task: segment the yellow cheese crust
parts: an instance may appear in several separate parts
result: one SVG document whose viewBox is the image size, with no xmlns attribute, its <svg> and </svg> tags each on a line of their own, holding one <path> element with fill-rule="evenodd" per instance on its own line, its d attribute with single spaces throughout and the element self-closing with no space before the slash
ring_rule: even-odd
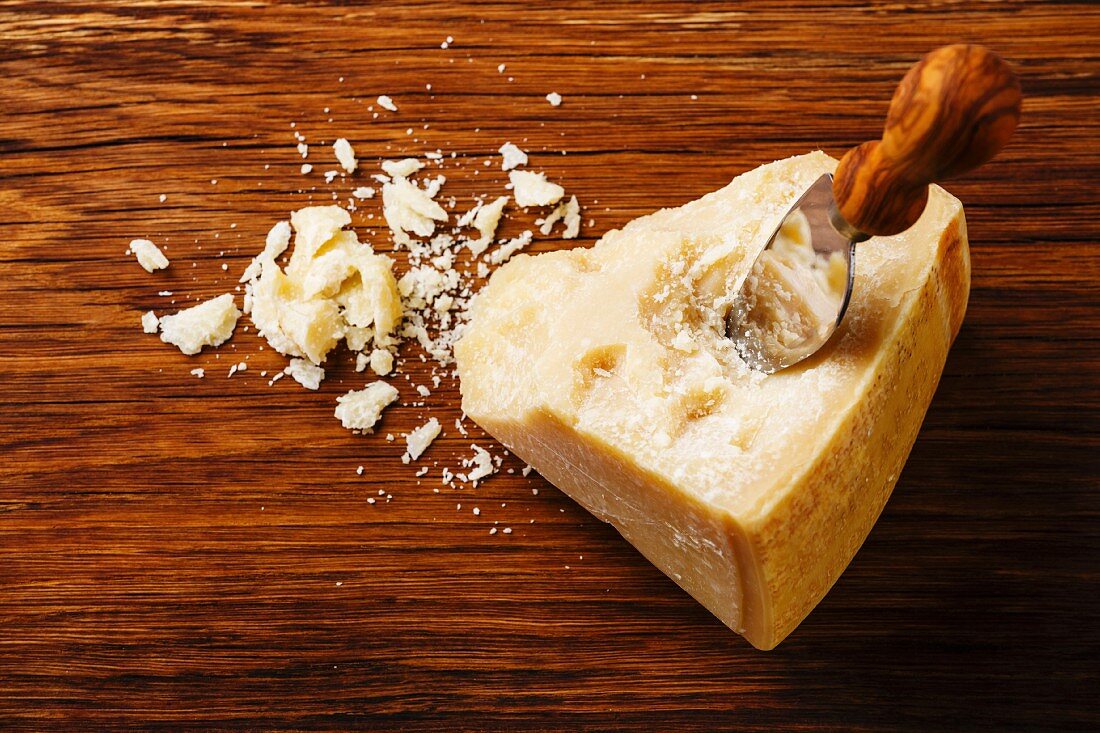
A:
<svg viewBox="0 0 1100 733">
<path fill-rule="evenodd" d="M 475 302 L 470 327 L 456 347 L 465 413 L 598 517 L 613 524 L 643 554 L 723 621 L 761 649 L 771 649 L 796 627 L 835 582 L 869 532 L 895 484 L 937 384 L 950 344 L 961 325 L 969 289 L 969 263 L 963 209 L 957 200 L 935 186 L 922 219 L 904 235 L 869 240 L 858 247 L 856 284 L 850 311 L 836 337 L 816 356 L 792 369 L 768 377 L 749 371 L 720 332 L 722 309 L 788 207 L 815 178 L 835 167 L 835 161 L 820 152 L 768 164 L 737 178 L 727 187 L 677 209 L 660 211 L 607 234 L 594 248 L 518 257 L 497 272 Z"/>
</svg>

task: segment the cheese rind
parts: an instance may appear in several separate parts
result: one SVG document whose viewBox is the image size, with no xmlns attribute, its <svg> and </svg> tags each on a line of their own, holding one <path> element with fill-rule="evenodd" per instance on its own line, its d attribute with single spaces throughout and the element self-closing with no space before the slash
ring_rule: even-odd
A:
<svg viewBox="0 0 1100 733">
<path fill-rule="evenodd" d="M 907 233 L 860 244 L 853 302 L 836 337 L 817 356 L 769 377 L 749 370 L 722 334 L 725 312 L 752 262 L 795 198 L 836 162 L 820 152 L 769 164 L 738 177 L 727 187 L 677 209 L 660 211 L 607 234 L 594 248 L 516 257 L 495 273 L 475 303 L 470 325 L 456 347 L 465 412 L 520 457 L 604 521 L 610 522 L 650 560 L 721 619 L 759 648 L 772 648 L 794 629 L 830 588 L 864 540 L 887 499 L 913 443 L 966 307 L 969 280 L 965 222 L 959 201 L 933 186 L 925 214 Z"/>
</svg>

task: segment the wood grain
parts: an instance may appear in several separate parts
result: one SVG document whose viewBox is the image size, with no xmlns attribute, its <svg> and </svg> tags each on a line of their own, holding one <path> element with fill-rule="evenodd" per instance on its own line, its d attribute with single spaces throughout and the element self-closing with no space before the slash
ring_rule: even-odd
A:
<svg viewBox="0 0 1100 733">
<path fill-rule="evenodd" d="M 1100 576 L 1100 278 L 1096 82 L 1100 12 L 1090 3 L 839 2 L 527 3 L 0 2 L 0 566 L 0 728 L 15 730 L 765 730 L 1078 730 L 1097 727 Z M 342 362 L 317 394 L 258 377 L 282 361 L 243 331 L 216 355 L 187 358 L 139 330 L 140 312 L 227 291 L 275 219 L 331 190 L 299 175 L 291 122 L 313 143 L 346 135 L 364 160 L 437 148 L 458 153 L 446 189 L 464 202 L 504 184 L 500 171 L 480 164 L 510 139 L 587 206 L 582 243 L 657 207 L 683 204 L 762 162 L 819 147 L 836 155 L 878 134 L 892 90 L 905 69 L 930 48 L 962 40 L 990 46 L 1018 68 L 1026 97 L 1021 129 L 999 158 L 948 187 L 966 203 L 975 274 L 969 312 L 919 439 L 887 510 L 850 568 L 811 617 L 774 653 L 758 653 L 723 627 L 615 535 L 536 477 L 500 474 L 474 491 L 436 493 L 399 461 L 401 446 L 382 437 L 417 425 L 426 409 L 395 405 L 376 436 L 351 436 L 331 417 L 334 397 L 364 381 Z M 129 240 L 142 235 L 166 245 L 173 267 L 153 277 L 122 255 Z M 473 428 L 468 439 L 450 429 L 428 455 L 442 467 L 487 439 Z M 446 382 L 425 401 L 448 427 L 457 415 L 458 391 Z M 356 215 L 359 233 L 387 250 L 373 204 Z M 401 112 L 374 119 L 367 109 L 379 93 L 394 96 Z M 229 362 L 251 355 L 248 373 L 224 379 Z M 548 91 L 564 95 L 560 109 L 545 103 Z M 516 531 L 489 536 L 495 521 Z M 369 505 L 380 489 L 394 500 Z M 504 233 L 531 225 L 520 216 Z M 535 251 L 564 245 L 544 238 Z"/>
</svg>

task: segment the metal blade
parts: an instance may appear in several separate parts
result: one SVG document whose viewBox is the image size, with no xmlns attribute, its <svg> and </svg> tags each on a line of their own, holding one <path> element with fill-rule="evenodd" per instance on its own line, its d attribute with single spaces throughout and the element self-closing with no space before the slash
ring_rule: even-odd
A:
<svg viewBox="0 0 1100 733">
<path fill-rule="evenodd" d="M 727 321 L 727 332 L 742 357 L 752 368 L 765 373 L 772 373 L 795 364 L 813 354 L 827 342 L 843 318 L 850 298 L 854 274 L 854 232 L 837 212 L 832 190 L 832 175 L 824 174 L 795 203 L 774 232 L 744 281 Z"/>
</svg>

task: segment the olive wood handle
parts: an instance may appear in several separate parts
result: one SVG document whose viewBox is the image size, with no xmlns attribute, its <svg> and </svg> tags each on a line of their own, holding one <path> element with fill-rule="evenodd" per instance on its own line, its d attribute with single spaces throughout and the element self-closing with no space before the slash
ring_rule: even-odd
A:
<svg viewBox="0 0 1100 733">
<path fill-rule="evenodd" d="M 881 141 L 867 142 L 849 151 L 840 162 L 834 178 L 833 190 L 839 211 L 851 226 L 869 235 L 893 235 L 911 227 L 923 212 L 928 196 L 928 184 L 948 179 L 989 161 L 1006 144 L 1020 121 L 1021 89 L 1013 69 L 996 54 L 982 46 L 961 44 L 942 47 L 931 52 L 909 70 L 892 97 Z"/>
</svg>

